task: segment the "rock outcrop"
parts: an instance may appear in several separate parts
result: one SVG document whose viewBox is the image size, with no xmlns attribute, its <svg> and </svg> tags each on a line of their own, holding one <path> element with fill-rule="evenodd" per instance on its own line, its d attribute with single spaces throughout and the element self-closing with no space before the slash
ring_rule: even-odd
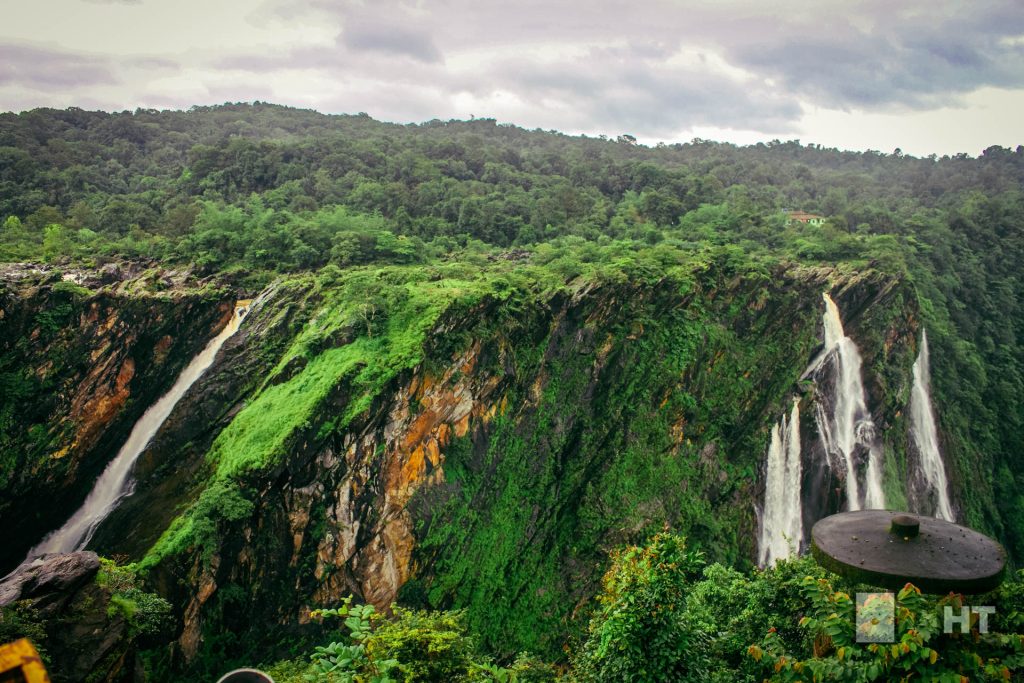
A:
<svg viewBox="0 0 1024 683">
<path fill-rule="evenodd" d="M 277 415 L 252 415 L 262 396 L 296 386 L 307 392 L 332 366 L 325 362 L 377 332 L 367 319 L 345 320 L 330 329 L 330 295 L 302 278 L 276 286 L 223 348 L 220 359 L 180 402 L 137 465 L 135 493 L 101 525 L 93 544 L 105 554 L 146 560 L 148 586 L 175 606 L 178 625 L 171 660 L 180 669 L 210 658 L 219 633 L 238 633 L 234 654 L 271 658 L 262 648 L 287 633 L 316 637 L 310 610 L 335 605 L 349 593 L 386 611 L 394 601 L 421 607 L 465 607 L 471 626 L 492 650 L 558 651 L 566 634 L 582 628 L 580 607 L 594 594 L 610 549 L 670 526 L 714 559 L 741 564 L 755 558 L 761 465 L 771 424 L 797 387 L 800 374 L 820 346 L 821 292 L 829 289 L 846 314 L 847 328 L 863 351 L 865 368 L 894 368 L 866 379 L 879 428 L 898 427 L 902 366 L 911 367 L 917 330 L 913 295 L 906 283 L 875 273 L 844 274 L 830 269 L 779 268 L 768 278 L 716 266 L 690 275 L 635 282 L 580 282 L 542 294 L 527 289 L 449 302 L 421 341 L 418 361 L 392 370 L 370 393 L 341 371 L 307 414 L 280 425 L 273 456 L 224 476 L 212 445 L 244 415 L 254 430 Z M 146 363 L 130 352 L 101 373 L 111 396 L 132 389 L 156 358 L 176 359 L 175 333 L 165 327 L 151 337 Z M 150 548 L 168 528 L 178 529 L 181 541 L 153 556 Z M 181 316 L 193 316 L 199 303 L 180 298 Z M 104 391 L 91 390 L 82 404 L 103 405 Z M 203 310 L 210 320 L 219 308 L 205 301 Z"/>
<path fill-rule="evenodd" d="M 868 362 L 880 366 L 910 359 L 915 331 L 912 309 L 902 308 L 905 284 L 880 276 L 844 276 L 828 269 L 781 271 L 769 286 L 739 278 L 713 280 L 682 296 L 677 283 L 588 286 L 530 304 L 506 330 L 490 322 L 507 316 L 499 300 L 449 310 L 428 337 L 424 363 L 392 380 L 343 431 L 329 427 L 348 408 L 351 389 L 343 380 L 286 442 L 287 456 L 275 466 L 247 474 L 241 490 L 253 514 L 218 522 L 217 546 L 166 559 L 153 570 L 152 581 L 183 610 L 178 652 L 184 663 L 202 654 L 207 634 L 239 627 L 253 633 L 309 628 L 309 610 L 335 604 L 350 593 L 385 610 L 394 601 L 433 607 L 469 606 L 472 624 L 499 649 L 503 644 L 492 635 L 526 610 L 538 623 L 536 640 L 516 647 L 555 648 L 546 634 L 562 633 L 575 608 L 595 591 L 607 547 L 630 542 L 665 524 L 682 531 L 715 559 L 746 562 L 755 555 L 757 484 L 768 426 L 819 345 L 821 292 L 828 287 L 851 312 L 848 319 Z M 252 313 L 263 334 L 239 343 L 235 364 L 252 363 L 252 344 L 275 338 L 268 311 Z M 224 607 L 222 589 L 242 587 L 252 602 L 243 619 Z M 271 386 L 302 373 L 305 364 L 291 360 L 267 381 Z M 200 447 L 178 463 L 180 469 L 202 474 Z M 890 404 L 877 400 L 878 424 L 888 426 L 894 418 Z M 135 509 L 137 527 L 152 523 L 162 513 Z M 638 491 L 620 488 L 637 476 L 646 478 Z M 339 347 L 351 342 L 351 334 L 336 337 Z M 451 348 L 449 334 L 466 340 Z M 897 304 L 891 316 L 878 313 Z M 287 294 L 275 303 L 290 306 Z"/>
<path fill-rule="evenodd" d="M 97 584 L 96 578 L 100 565 L 98 556 L 90 551 L 48 555 L 20 568 L 0 584 L 0 620 L 10 619 L 15 614 L 23 620 L 27 618 L 41 626 L 35 633 L 35 645 L 42 650 L 49 661 L 48 670 L 53 683 L 75 683 L 86 680 L 108 683 L 126 682 L 134 679 L 137 640 L 124 613 L 111 608 L 111 590 Z"/>
</svg>

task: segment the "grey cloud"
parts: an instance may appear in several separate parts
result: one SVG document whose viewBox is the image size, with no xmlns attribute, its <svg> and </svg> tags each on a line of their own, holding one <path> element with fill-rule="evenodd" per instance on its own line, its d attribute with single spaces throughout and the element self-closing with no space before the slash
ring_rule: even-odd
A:
<svg viewBox="0 0 1024 683">
<path fill-rule="evenodd" d="M 505 53 L 474 71 L 454 70 L 432 63 L 407 63 L 398 71 L 386 58 L 327 49 L 303 48 L 277 57 L 265 55 L 236 56 L 219 61 L 219 66 L 260 73 L 281 69 L 315 69 L 338 78 L 347 95 L 331 101 L 346 110 L 360 109 L 395 120 L 421 120 L 441 115 L 460 92 L 486 100 L 498 91 L 512 94 L 544 118 L 543 101 L 561 105 L 559 126 L 583 130 L 608 129 L 648 136 L 668 136 L 690 125 L 771 129 L 779 133 L 788 131 L 802 110 L 791 98 L 755 83 L 738 83 L 708 69 L 707 65 L 673 66 L 665 61 L 672 54 L 663 46 L 631 45 L 592 48 L 577 56 L 549 60 L 525 51 L 513 57 Z M 360 86 L 361 102 L 351 92 L 350 73 L 371 84 Z M 425 105 L 419 110 L 413 104 Z"/>
<path fill-rule="evenodd" d="M 434 63 L 443 61 L 442 55 L 428 34 L 397 22 L 349 21 L 344 27 L 340 42 L 352 51 L 365 51 L 410 57 L 423 62 Z"/>
<path fill-rule="evenodd" d="M 957 104 L 960 97 L 984 86 L 1024 88 L 1024 48 L 1016 38 L 1024 34 L 1024 13 L 1014 8 L 1018 0 L 981 0 L 966 8 L 953 0 L 908 0 L 895 7 L 883 0 L 807 4 L 798 0 L 724 0 L 714 3 L 651 0 L 641 6 L 622 0 L 581 3 L 570 0 L 522 0 L 517 4 L 458 0 L 417 4 L 401 0 L 354 1 L 350 0 L 274 0 L 280 19 L 325 22 L 340 32 L 334 45 L 318 48 L 300 47 L 281 54 L 241 54 L 219 59 L 216 66 L 262 74 L 282 69 L 310 70 L 338 80 L 350 108 L 365 109 L 385 118 L 426 119 L 452 110 L 460 92 L 486 98 L 499 91 L 510 93 L 523 105 L 508 105 L 530 117 L 550 116 L 548 125 L 587 130 L 623 130 L 647 137 L 664 136 L 694 125 L 741 128 L 777 133 L 789 132 L 803 113 L 800 102 L 830 108 L 881 111 L 904 107 L 924 109 Z M 418 92 L 416 103 L 424 107 L 416 117 L 413 104 L 393 101 L 393 92 Z M 721 71 L 716 65 L 723 62 L 734 70 Z M 354 102 L 354 91 L 365 101 Z"/>
<path fill-rule="evenodd" d="M 28 45 L 11 43 L 0 43 L 0 85 L 18 85 L 37 90 L 46 90 L 51 88 L 113 84 L 119 82 L 108 60 L 104 58 L 66 52 Z"/>
<path fill-rule="evenodd" d="M 531 46 L 546 43 L 587 45 L 627 43 L 638 55 L 665 58 L 681 47 L 712 49 L 762 80 L 771 78 L 792 92 L 821 105 L 879 107 L 898 103 L 924 108 L 955 100 L 957 95 L 985 86 L 1024 86 L 1024 61 L 1019 44 L 1004 44 L 1000 39 L 1024 34 L 1024 15 L 1017 0 L 982 0 L 968 4 L 939 0 L 912 0 L 895 5 L 879 1 L 808 4 L 789 0 L 770 3 L 748 2 L 686 3 L 656 0 L 639 5 L 621 0 L 594 2 L 524 0 L 513 4 L 457 0 L 425 5 L 431 10 L 412 17 L 401 0 L 384 0 L 363 5 L 345 0 L 316 0 L 313 5 L 342 23 L 357 17 L 362 21 L 417 27 L 415 41 L 397 41 L 421 59 L 435 54 L 432 50 L 455 54 L 462 50 L 511 46 L 527 55 Z M 368 34 L 367 44 L 378 43 L 382 51 L 395 46 L 381 36 Z"/>
<path fill-rule="evenodd" d="M 748 128 L 784 132 L 791 130 L 792 124 L 801 114 L 800 106 L 792 99 L 755 84 L 735 82 L 701 68 L 672 66 L 654 62 L 639 63 L 635 60 L 617 58 L 602 50 L 596 50 L 578 60 L 552 63 L 507 62 L 496 73 L 496 82 L 508 87 L 525 101 L 563 100 L 577 108 L 578 128 L 594 127 L 649 136 L 668 136 L 692 126 L 715 126 L 731 128 Z"/>
<path fill-rule="evenodd" d="M 210 65 L 217 69 L 225 69 L 245 71 L 255 73 L 266 73 L 286 69 L 320 69 L 336 67 L 339 63 L 333 50 L 325 50 L 317 48 L 300 48 L 276 54 L 272 54 L 264 51 L 231 55 L 215 59 Z"/>
<path fill-rule="evenodd" d="M 264 51 L 253 53 L 232 55 L 216 59 L 212 63 L 213 68 L 243 71 L 255 74 L 265 74 L 282 70 L 312 70 L 345 79 L 355 74 L 364 79 L 378 79 L 388 82 L 406 84 L 420 84 L 427 78 L 433 85 L 442 86 L 453 81 L 451 75 L 440 63 L 408 59 L 391 54 L 383 54 L 373 51 L 352 51 L 338 44 L 320 47 L 301 47 L 275 54 Z"/>
<path fill-rule="evenodd" d="M 968 15 L 959 9 L 946 16 L 935 14 L 924 24 L 918 15 L 886 17 L 883 13 L 868 18 L 881 25 L 868 32 L 840 22 L 823 25 L 792 26 L 746 44 L 725 46 L 727 56 L 742 67 L 779 81 L 784 88 L 826 106 L 875 108 L 901 105 L 921 109 L 956 103 L 958 96 L 985 86 L 1024 87 L 1024 48 L 1000 39 L 1016 37 L 1024 28 L 1020 19 L 1004 22 L 997 20 L 1005 17 L 1005 4 L 971 5 Z"/>
</svg>

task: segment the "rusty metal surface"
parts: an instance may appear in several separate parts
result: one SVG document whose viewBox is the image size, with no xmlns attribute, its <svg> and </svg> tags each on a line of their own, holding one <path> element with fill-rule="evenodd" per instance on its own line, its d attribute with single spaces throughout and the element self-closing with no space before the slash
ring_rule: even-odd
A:
<svg viewBox="0 0 1024 683">
<path fill-rule="evenodd" d="M 868 510 L 836 514 L 818 521 L 812 529 L 812 552 L 817 561 L 829 570 L 857 581 L 899 590 L 908 582 L 929 593 L 945 593 L 951 591 L 970 594 L 984 593 L 995 588 L 1002 582 L 1006 564 L 1006 552 L 998 542 L 972 529 L 938 519 L 893 511 Z"/>
</svg>

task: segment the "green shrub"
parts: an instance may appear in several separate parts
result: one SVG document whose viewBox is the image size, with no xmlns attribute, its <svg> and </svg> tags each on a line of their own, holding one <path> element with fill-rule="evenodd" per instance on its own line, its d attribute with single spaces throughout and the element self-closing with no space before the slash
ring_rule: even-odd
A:
<svg viewBox="0 0 1024 683">
<path fill-rule="evenodd" d="M 0 645 L 26 637 L 33 645 L 45 663 L 50 663 L 45 648 L 49 639 L 42 619 L 30 601 L 22 600 L 10 604 L 0 608 Z"/>
<path fill-rule="evenodd" d="M 1005 633 L 980 633 L 975 619 L 970 634 L 941 632 L 943 608 L 949 606 L 958 615 L 965 602 L 962 595 L 928 596 L 909 583 L 897 594 L 895 604 L 895 643 L 858 643 L 855 603 L 847 592 L 835 589 L 829 579 L 806 577 L 801 588 L 810 608 L 799 624 L 814 644 L 813 656 L 803 658 L 790 654 L 778 633 L 770 631 L 761 644 L 749 646 L 748 655 L 761 666 L 765 680 L 788 682 L 812 680 L 873 682 L 925 680 L 953 683 L 964 681 L 1007 681 L 1024 671 L 1024 636 Z"/>
<path fill-rule="evenodd" d="M 420 683 L 455 680 L 469 675 L 476 656 L 473 640 L 467 635 L 462 613 L 415 611 L 396 607 L 393 619 L 381 622 L 366 642 L 367 654 L 372 661 L 397 661 L 392 677 L 403 683 Z"/>
<path fill-rule="evenodd" d="M 510 667 L 499 666 L 478 651 L 475 640 L 468 634 L 462 612 L 421 611 L 394 606 L 391 618 L 377 614 L 371 605 L 353 605 L 351 595 L 338 608 L 312 611 L 313 618 L 341 618 L 348 637 L 315 648 L 311 656 L 312 665 L 303 665 L 298 662 L 278 662 L 269 670 L 276 680 L 337 681 L 341 683 L 547 683 L 558 678 L 553 667 L 526 654 L 520 654 Z"/>
<path fill-rule="evenodd" d="M 167 633 L 171 625 L 171 615 L 172 609 L 170 603 L 155 593 L 145 592 L 140 588 L 135 565 L 119 566 L 114 561 L 101 557 L 101 565 L 96 577 L 96 584 L 110 592 L 110 599 L 107 608 L 108 617 L 120 613 L 127 622 L 130 636 L 154 636 Z"/>
<path fill-rule="evenodd" d="M 602 607 L 591 621 L 588 638 L 574 660 L 575 672 L 579 680 L 601 682 L 706 681 L 709 668 L 709 635 L 687 619 L 686 604 L 690 583 L 700 570 L 702 561 L 699 553 L 686 550 L 684 538 L 661 532 L 643 547 L 631 547 L 613 554 L 611 567 L 603 578 L 603 590 L 599 598 Z"/>
</svg>

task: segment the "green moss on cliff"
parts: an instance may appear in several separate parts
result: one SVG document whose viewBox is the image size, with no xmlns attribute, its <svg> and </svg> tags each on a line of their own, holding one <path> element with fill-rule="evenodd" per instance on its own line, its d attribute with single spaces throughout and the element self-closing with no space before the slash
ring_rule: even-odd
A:
<svg viewBox="0 0 1024 683">
<path fill-rule="evenodd" d="M 508 395 L 509 412 L 495 420 L 486 433 L 458 440 L 446 449 L 444 492 L 424 488 L 416 514 L 427 521 L 419 530 L 418 560 L 429 570 L 402 595 L 437 607 L 466 606 L 471 626 L 493 649 L 526 648 L 554 654 L 567 633 L 581 626 L 566 619 L 593 592 L 607 546 L 640 539 L 666 526 L 687 534 L 712 557 L 737 564 L 752 550 L 753 528 L 747 525 L 756 474 L 766 446 L 766 429 L 814 349 L 819 285 L 783 279 L 772 283 L 755 272 L 726 281 L 702 270 L 665 275 L 655 286 L 608 285 L 585 299 L 603 310 L 597 315 L 583 304 L 532 346 L 522 341 L 532 336 L 529 318 L 502 343 L 521 382 Z M 784 318 L 761 314 L 767 288 Z M 540 396 L 531 396 L 533 377 L 542 382 Z"/>
<path fill-rule="evenodd" d="M 687 252 L 662 248 L 623 254 L 612 248 L 566 280 L 558 261 L 366 268 L 288 279 L 266 306 L 307 306 L 309 314 L 252 398 L 219 435 L 206 455 L 207 478 L 201 491 L 144 558 L 144 569 L 199 556 L 204 567 L 216 552 L 224 560 L 235 553 L 243 528 L 261 530 L 247 546 L 264 563 L 289 562 L 288 566 L 261 565 L 260 590 L 292 591 L 296 578 L 311 591 L 327 498 L 312 505 L 306 539 L 293 562 L 288 519 L 267 507 L 285 505 L 269 482 L 295 473 L 325 447 L 339 453 L 346 438 L 373 433 L 404 383 L 417 373 L 460 380 L 451 362 L 479 345 L 477 373 L 501 380 L 498 400 L 508 408 L 486 423 L 473 419 L 468 433 L 443 447 L 443 483 L 420 488 L 408 507 L 416 524 L 415 575 L 400 596 L 405 602 L 431 608 L 466 607 L 468 621 L 487 646 L 498 650 L 527 648 L 555 656 L 566 635 L 581 628 L 609 546 L 640 541 L 665 526 L 686 535 L 713 559 L 743 565 L 754 553 L 756 526 L 752 513 L 770 425 L 779 417 L 818 343 L 822 291 L 840 282 L 874 293 L 887 278 L 837 270 L 784 267 L 728 249 Z M 362 527 L 373 528 L 379 509 L 352 508 Z M 360 467 L 374 468 L 383 446 L 361 454 Z M 876 350 L 885 340 L 866 328 L 866 347 Z M 894 320 L 878 318 L 865 327 L 889 329 Z M 381 494 L 378 474 L 371 474 L 371 496 Z M 326 486 L 339 472 L 314 474 Z M 327 575 L 352 568 L 326 567 Z"/>
</svg>

